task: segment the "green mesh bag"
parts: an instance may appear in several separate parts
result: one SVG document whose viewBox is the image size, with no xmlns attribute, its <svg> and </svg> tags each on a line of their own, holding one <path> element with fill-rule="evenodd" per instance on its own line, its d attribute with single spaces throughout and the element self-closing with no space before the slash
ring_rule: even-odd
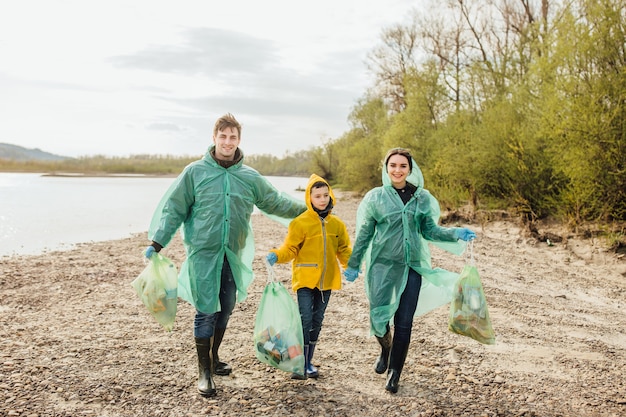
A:
<svg viewBox="0 0 626 417">
<path fill-rule="evenodd" d="M 255 353 L 258 360 L 283 371 L 304 375 L 303 336 L 302 325 L 298 306 L 282 283 L 276 281 L 272 267 L 267 263 L 269 278 L 263 292 L 255 320 L 254 339 Z"/>
<path fill-rule="evenodd" d="M 142 302 L 155 319 L 159 323 L 168 331 L 172 331 L 177 310 L 177 281 L 178 273 L 176 267 L 172 261 L 161 254 L 155 253 L 151 257 L 146 267 L 131 284 Z"/>
<path fill-rule="evenodd" d="M 493 330 L 483 289 L 477 268 L 473 265 L 466 265 L 460 275 L 455 288 L 454 297 L 451 303 L 448 328 L 452 332 L 469 337 L 481 343 L 489 345 L 495 344 L 495 335 Z"/>
</svg>

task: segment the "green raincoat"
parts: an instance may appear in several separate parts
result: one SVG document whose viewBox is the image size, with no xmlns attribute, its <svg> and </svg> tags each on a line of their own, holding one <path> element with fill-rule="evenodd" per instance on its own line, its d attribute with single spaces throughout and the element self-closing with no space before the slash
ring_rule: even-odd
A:
<svg viewBox="0 0 626 417">
<path fill-rule="evenodd" d="M 235 164 L 227 168 L 221 166 L 211 157 L 212 145 L 203 158 L 188 165 L 165 194 L 154 214 L 149 231 L 149 238 L 165 247 L 182 224 L 183 241 L 187 257 L 180 269 L 178 280 L 178 296 L 192 304 L 198 310 L 209 315 L 221 310 L 219 299 L 222 266 L 226 257 L 231 268 L 236 285 L 238 303 L 246 299 L 248 287 L 253 280 L 252 263 L 254 255 L 254 240 L 250 219 L 255 205 L 263 212 L 278 220 L 282 219 L 285 224 L 307 209 L 304 203 L 275 189 L 270 182 L 253 169 L 243 164 L 243 157 Z"/>
<path fill-rule="evenodd" d="M 429 242 L 458 255 L 462 254 L 466 246 L 466 242 L 458 241 L 453 228 L 446 228 L 438 225 L 440 213 L 439 202 L 424 188 L 424 180 L 420 169 L 413 159 L 413 168 L 406 181 L 418 187 L 411 200 L 405 205 L 393 187 L 384 165 L 382 178 L 383 186 L 372 189 L 364 196 L 357 211 L 357 236 L 348 266 L 359 270 L 364 260 L 366 265 L 365 280 L 365 289 L 370 305 L 370 333 L 380 337 L 384 335 L 396 312 L 407 281 L 409 268 L 413 269 L 423 277 L 415 316 L 421 315 L 452 301 L 454 285 L 460 275 L 440 268 L 432 268 Z"/>
</svg>

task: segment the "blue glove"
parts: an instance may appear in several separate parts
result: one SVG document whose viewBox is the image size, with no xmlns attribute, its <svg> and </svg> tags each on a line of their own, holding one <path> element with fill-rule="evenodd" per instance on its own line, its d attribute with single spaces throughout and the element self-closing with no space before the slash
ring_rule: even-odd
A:
<svg viewBox="0 0 626 417">
<path fill-rule="evenodd" d="M 353 268 L 348 267 L 344 272 L 343 274 L 347 281 L 352 282 L 354 282 L 358 276 L 359 275 L 359 271 Z"/>
<path fill-rule="evenodd" d="M 471 230 L 467 228 L 457 228 L 455 232 L 457 239 L 460 239 L 464 241 L 470 241 L 475 239 L 476 237 L 476 233 Z"/>
<path fill-rule="evenodd" d="M 156 251 L 154 247 L 152 246 L 148 246 L 145 251 L 145 257 L 148 259 L 152 258 L 151 257 L 155 252 Z"/>
<path fill-rule="evenodd" d="M 266 257 L 266 259 L 271 266 L 272 266 L 277 262 L 278 258 L 276 254 L 277 253 L 271 252 L 270 251 Z"/>
</svg>

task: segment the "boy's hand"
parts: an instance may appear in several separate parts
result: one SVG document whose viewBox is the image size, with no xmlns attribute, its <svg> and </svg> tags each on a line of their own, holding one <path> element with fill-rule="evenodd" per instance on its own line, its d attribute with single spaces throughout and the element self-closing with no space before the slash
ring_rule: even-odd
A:
<svg viewBox="0 0 626 417">
<path fill-rule="evenodd" d="M 270 251 L 266 257 L 267 262 L 272 266 L 276 263 L 278 258 L 277 257 L 276 253 Z"/>
</svg>

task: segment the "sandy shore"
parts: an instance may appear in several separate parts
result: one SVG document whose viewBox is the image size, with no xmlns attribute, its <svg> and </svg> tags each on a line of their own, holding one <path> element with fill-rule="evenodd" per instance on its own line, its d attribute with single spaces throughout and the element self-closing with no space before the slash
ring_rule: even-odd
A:
<svg viewBox="0 0 626 417">
<path fill-rule="evenodd" d="M 196 394 L 196 361 L 192 330 L 193 310 L 181 300 L 173 332 L 165 332 L 147 312 L 129 284 L 145 267 L 141 253 L 148 242 L 145 234 L 114 241 L 81 245 L 72 250 L 33 256 L 16 256 L 0 259 L 0 320 L 3 336 L 0 340 L 0 415 L 5 416 L 260 416 L 626 416 L 626 261 L 604 251 L 597 241 L 581 241 L 570 237 L 552 246 L 526 235 L 515 222 L 505 221 L 468 225 L 479 233 L 473 252 L 484 286 L 497 339 L 496 346 L 486 346 L 448 331 L 446 306 L 415 320 L 412 340 L 399 392 L 394 396 L 384 391 L 384 375 L 375 374 L 372 367 L 378 351 L 376 340 L 368 336 L 368 306 L 361 279 L 332 294 L 315 359 L 321 374 L 318 380 L 293 381 L 288 374 L 262 364 L 255 358 L 252 337 L 255 314 L 267 278 L 263 259 L 267 250 L 280 244 L 287 229 L 260 215 L 253 217 L 257 249 L 254 267 L 257 277 L 250 289 L 249 298 L 235 308 L 220 356 L 235 368 L 230 377 L 216 377 L 218 397 L 204 400 Z M 358 198 L 342 195 L 334 212 L 347 222 L 352 237 Z M 460 272 L 465 262 L 464 258 L 433 250 L 433 265 Z M 178 237 L 163 253 L 179 264 L 185 257 Z M 290 290 L 290 266 L 276 265 L 277 276 Z"/>
</svg>

